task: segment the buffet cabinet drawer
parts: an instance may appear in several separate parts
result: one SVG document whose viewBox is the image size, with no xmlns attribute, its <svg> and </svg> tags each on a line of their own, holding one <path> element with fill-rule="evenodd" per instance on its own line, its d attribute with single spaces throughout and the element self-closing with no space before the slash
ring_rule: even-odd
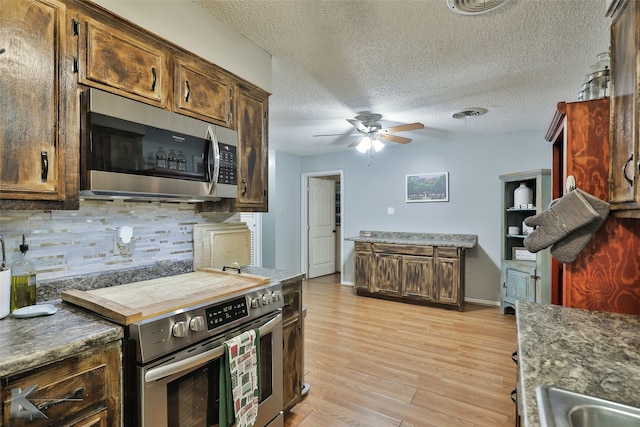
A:
<svg viewBox="0 0 640 427">
<path fill-rule="evenodd" d="M 372 252 L 373 246 L 371 243 L 363 242 L 356 242 L 355 245 L 355 251 L 358 252 Z"/>
<path fill-rule="evenodd" d="M 120 425 L 120 375 L 121 367 L 120 344 L 116 342 L 106 346 L 107 351 L 86 352 L 24 372 L 7 376 L 2 378 L 3 417 L 3 425 L 7 427 L 67 426 L 82 425 Z M 33 419 L 29 420 L 29 414 L 33 415 Z M 20 410 L 21 416 L 15 413 Z"/>
<path fill-rule="evenodd" d="M 433 246 L 403 245 L 405 244 L 396 244 L 374 243 L 374 252 L 378 253 L 401 254 L 408 255 L 429 256 L 433 256 Z"/>
<path fill-rule="evenodd" d="M 453 258 L 457 258 L 460 256 L 459 251 L 457 247 L 438 247 L 438 256 L 440 257 Z"/>
</svg>

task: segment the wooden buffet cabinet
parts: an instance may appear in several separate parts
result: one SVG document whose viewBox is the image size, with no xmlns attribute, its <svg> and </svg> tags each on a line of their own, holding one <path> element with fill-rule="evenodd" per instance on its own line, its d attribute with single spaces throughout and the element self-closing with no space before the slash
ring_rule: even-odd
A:
<svg viewBox="0 0 640 427">
<path fill-rule="evenodd" d="M 398 237 L 399 233 L 391 233 L 395 235 L 386 242 L 378 237 L 372 237 L 372 242 L 366 237 L 358 237 L 346 239 L 355 241 L 355 290 L 358 295 L 391 299 L 406 302 L 422 304 L 432 304 L 462 310 L 464 303 L 465 248 L 475 247 L 477 236 L 464 235 L 467 243 L 453 241 L 446 244 L 428 244 L 428 234 L 425 240 L 416 239 L 403 241 L 402 237 Z"/>
<path fill-rule="evenodd" d="M 267 211 L 268 137 L 268 92 L 168 41 L 119 17 L 91 2 L 80 0 L 16 0 L 0 10 L 0 19 L 8 30 L 0 33 L 0 73 L 13 78 L 0 80 L 0 114 L 6 118 L 6 131 L 0 133 L 0 150 L 3 154 L 0 172 L 0 209 L 79 209 L 80 106 L 80 92 L 89 86 L 238 131 L 238 198 L 200 204 L 199 210 L 220 211 Z"/>
</svg>

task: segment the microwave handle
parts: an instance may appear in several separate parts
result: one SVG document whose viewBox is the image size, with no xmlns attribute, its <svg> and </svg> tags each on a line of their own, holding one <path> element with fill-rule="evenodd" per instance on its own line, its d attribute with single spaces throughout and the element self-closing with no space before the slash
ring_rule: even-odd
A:
<svg viewBox="0 0 640 427">
<path fill-rule="evenodd" d="M 203 160 L 205 172 L 205 178 L 208 182 L 210 186 L 208 191 L 212 194 L 215 189 L 215 184 L 217 183 L 220 169 L 220 155 L 218 142 L 213 125 L 210 125 L 207 130 L 207 134 L 206 138 L 207 142 L 206 152 L 204 154 L 204 158 Z M 213 165 L 209 165 L 209 159 L 213 157 Z"/>
<path fill-rule="evenodd" d="M 183 360 L 159 367 L 148 370 L 145 374 L 144 379 L 146 383 L 153 382 L 172 375 L 185 371 L 189 369 L 198 367 L 212 360 L 222 357 L 224 354 L 224 344 L 198 355 Z M 258 328 L 260 337 L 272 331 L 275 326 L 282 321 L 282 315 L 278 314 L 276 317 Z"/>
</svg>

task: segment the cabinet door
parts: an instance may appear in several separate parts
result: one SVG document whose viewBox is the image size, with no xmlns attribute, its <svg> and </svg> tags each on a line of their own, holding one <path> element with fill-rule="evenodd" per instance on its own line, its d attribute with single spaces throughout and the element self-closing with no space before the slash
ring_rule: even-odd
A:
<svg viewBox="0 0 640 427">
<path fill-rule="evenodd" d="M 374 258 L 369 243 L 356 243 L 355 262 L 355 278 L 354 283 L 356 290 L 371 291 L 373 287 L 372 281 L 373 277 L 372 273 L 374 269 Z M 365 245 L 363 246 L 369 250 L 359 250 L 359 245 Z"/>
<path fill-rule="evenodd" d="M 232 123 L 231 104 L 232 83 L 230 77 L 218 69 L 208 64 L 184 58 L 177 58 L 175 68 L 174 108 L 177 112 L 209 122 L 213 122 L 223 126 L 230 127 Z"/>
<path fill-rule="evenodd" d="M 402 274 L 402 255 L 377 253 L 375 255 L 375 292 L 396 296 L 401 296 Z"/>
<path fill-rule="evenodd" d="M 439 303 L 457 304 L 460 279 L 460 260 L 457 258 L 444 258 L 438 257 L 436 265 L 437 298 Z"/>
<path fill-rule="evenodd" d="M 403 273 L 402 296 L 405 297 L 431 301 L 435 299 L 434 286 L 434 262 L 433 257 L 419 256 L 403 256 L 403 263 L 402 265 Z"/>
<path fill-rule="evenodd" d="M 514 303 L 516 299 L 532 301 L 536 301 L 536 270 L 535 265 L 527 265 L 515 263 L 508 263 L 503 269 L 503 296 L 505 300 Z"/>
<path fill-rule="evenodd" d="M 267 192 L 267 171 L 268 154 L 267 131 L 268 109 L 268 98 L 243 87 L 238 87 L 236 91 L 237 103 L 238 157 L 238 198 L 235 203 L 238 210 L 264 212 L 268 211 Z"/>
<path fill-rule="evenodd" d="M 287 284 L 283 286 L 283 290 L 284 306 L 282 311 L 283 321 L 283 343 L 284 347 L 283 366 L 283 394 L 284 410 L 287 411 L 297 403 L 298 403 L 301 397 L 303 374 L 303 363 L 302 318 L 302 283 L 301 281 L 291 284 Z"/>
<path fill-rule="evenodd" d="M 166 93 L 172 89 L 167 82 L 167 55 L 164 50 L 150 39 L 140 35 L 130 28 L 123 29 L 93 19 L 85 18 L 82 23 L 80 46 L 79 78 L 81 83 L 123 95 L 154 105 L 164 108 L 168 102 Z"/>
<path fill-rule="evenodd" d="M 612 74 L 611 107 L 611 116 L 610 185 L 610 200 L 613 209 L 640 209 L 638 170 L 640 163 L 638 148 L 638 129 L 639 125 L 637 114 L 638 97 L 637 88 L 639 59 L 637 42 L 638 12 L 640 6 L 634 1 L 629 1 L 613 23 L 611 29 Z"/>
<path fill-rule="evenodd" d="M 70 129 L 66 138 L 64 122 L 67 112 L 72 113 L 74 108 L 65 104 L 66 98 L 63 88 L 66 83 L 68 63 L 60 65 L 66 58 L 68 37 L 65 25 L 66 11 L 65 5 L 55 0 L 44 1 L 34 0 L 3 0 L 0 13 L 0 85 L 0 197 L 3 201 L 2 207 L 10 207 L 6 199 L 40 201 L 65 201 L 67 191 L 77 190 L 77 185 L 72 188 L 66 188 L 65 176 L 69 175 L 69 181 L 73 184 L 78 172 L 73 159 L 77 161 L 79 153 L 74 153 L 78 143 L 68 145 L 67 141 L 73 142 L 77 132 Z M 74 204 L 77 208 L 77 193 Z"/>
</svg>

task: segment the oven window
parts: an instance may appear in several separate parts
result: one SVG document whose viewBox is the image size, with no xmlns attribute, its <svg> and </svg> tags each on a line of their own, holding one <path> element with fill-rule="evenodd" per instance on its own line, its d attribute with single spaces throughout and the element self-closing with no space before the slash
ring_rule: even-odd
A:
<svg viewBox="0 0 640 427">
<path fill-rule="evenodd" d="M 273 394 L 272 352 L 272 335 L 270 333 L 260 337 L 260 384 L 261 388 L 260 393 L 260 402 L 262 402 Z"/>
<path fill-rule="evenodd" d="M 218 425 L 219 409 L 219 381 L 220 365 L 219 360 L 215 360 L 207 365 L 168 384 L 167 389 L 168 427 L 204 427 Z"/>
</svg>

